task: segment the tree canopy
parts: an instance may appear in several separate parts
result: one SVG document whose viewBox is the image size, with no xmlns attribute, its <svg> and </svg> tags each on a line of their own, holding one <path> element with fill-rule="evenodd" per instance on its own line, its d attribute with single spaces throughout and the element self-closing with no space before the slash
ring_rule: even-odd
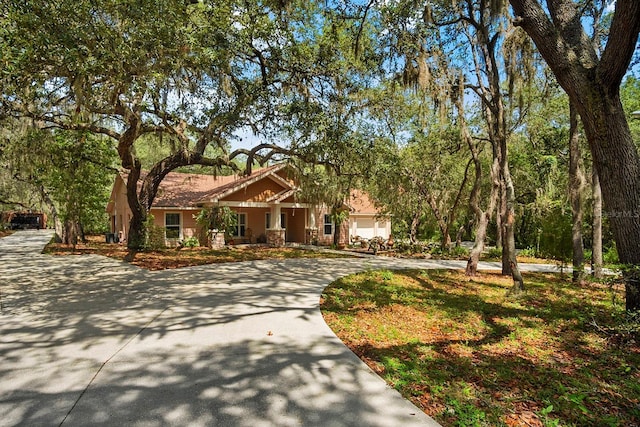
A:
<svg viewBox="0 0 640 427">
<path fill-rule="evenodd" d="M 556 225 L 566 232 L 571 159 L 585 165 L 586 176 L 599 176 L 609 229 L 615 238 L 621 262 L 638 266 L 640 165 L 638 154 L 638 121 L 629 121 L 637 105 L 637 76 L 626 76 L 638 44 L 640 5 L 636 0 L 617 0 L 613 9 L 603 0 L 509 0 L 347 2 L 163 0 L 159 1 L 59 0 L 46 2 L 9 0 L 3 3 L 0 18 L 1 75 L 0 114 L 4 129 L 0 157 L 5 163 L 17 153 L 28 153 L 32 146 L 24 135 L 40 135 L 43 152 L 59 150 L 49 160 L 56 168 L 77 160 L 77 176 L 54 173 L 46 179 L 60 198 L 83 173 L 104 176 L 90 168 L 97 165 L 107 171 L 114 166 L 110 156 L 117 152 L 119 167 L 128 173 L 127 195 L 133 213 L 129 246 L 135 250 L 144 240 L 146 218 L 162 179 L 171 171 L 196 165 L 209 173 L 249 172 L 256 165 L 276 160 L 292 160 L 306 180 L 324 183 L 315 196 L 336 207 L 352 187 L 363 187 L 375 195 L 380 209 L 393 214 L 404 236 L 438 239 L 447 248 L 455 235 L 477 240 L 469 261 L 470 274 L 487 241 L 503 248 L 503 271 L 519 281 L 514 248 L 545 247 L 544 229 L 553 235 Z M 587 141 L 575 140 L 589 149 L 577 159 L 569 152 L 570 117 L 569 104 L 578 112 Z M 15 176 L 5 173 L 0 185 L 4 200 L 32 204 Z M 628 307 L 640 307 L 639 283 L 633 274 L 627 276 Z M 237 148 L 238 135 L 249 133 L 255 140 L 249 147 Z M 581 222 L 587 236 L 592 218 L 589 214 Z M 58 206 L 61 218 L 72 210 Z"/>
</svg>

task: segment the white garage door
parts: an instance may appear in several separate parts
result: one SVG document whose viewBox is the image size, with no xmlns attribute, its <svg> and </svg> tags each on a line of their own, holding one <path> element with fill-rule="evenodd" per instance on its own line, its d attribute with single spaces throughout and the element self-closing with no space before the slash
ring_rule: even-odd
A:
<svg viewBox="0 0 640 427">
<path fill-rule="evenodd" d="M 357 229 L 355 230 L 355 234 L 363 238 L 369 239 L 375 237 L 375 232 L 374 228 L 375 220 L 372 218 L 357 218 Z"/>
</svg>

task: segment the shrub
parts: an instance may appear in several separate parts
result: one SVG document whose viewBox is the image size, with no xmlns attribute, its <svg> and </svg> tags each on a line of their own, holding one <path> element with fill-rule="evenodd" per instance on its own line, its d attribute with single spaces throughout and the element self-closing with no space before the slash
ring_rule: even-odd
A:
<svg viewBox="0 0 640 427">
<path fill-rule="evenodd" d="M 613 245 L 607 249 L 603 254 L 603 262 L 607 264 L 618 264 L 619 262 L 619 258 L 616 246 L 615 244 L 611 244 Z"/>
<path fill-rule="evenodd" d="M 147 218 L 145 223 L 146 237 L 144 247 L 144 249 L 149 250 L 157 250 L 166 248 L 165 241 L 165 228 L 158 226 L 154 223 L 154 216 L 148 213 Z"/>
<path fill-rule="evenodd" d="M 455 257 L 460 258 L 465 258 L 469 256 L 469 250 L 466 248 L 462 246 L 455 246 L 450 250 L 450 254 Z"/>
<path fill-rule="evenodd" d="M 498 248 L 494 247 L 493 247 L 486 249 L 486 257 L 489 258 L 501 258 L 502 256 L 502 250 Z"/>
<path fill-rule="evenodd" d="M 194 217 L 197 223 L 209 230 L 218 230 L 222 232 L 227 236 L 231 236 L 234 234 L 237 224 L 237 214 L 228 207 L 226 206 L 218 207 L 220 206 L 214 206 L 209 208 L 204 208 L 196 215 Z"/>
<path fill-rule="evenodd" d="M 194 236 L 191 236 L 183 241 L 183 246 L 186 247 L 198 247 L 200 244 L 198 238 Z"/>
<path fill-rule="evenodd" d="M 525 257 L 528 257 L 535 258 L 537 254 L 535 248 L 529 247 L 530 248 L 526 248 L 519 251 L 518 255 Z"/>
</svg>

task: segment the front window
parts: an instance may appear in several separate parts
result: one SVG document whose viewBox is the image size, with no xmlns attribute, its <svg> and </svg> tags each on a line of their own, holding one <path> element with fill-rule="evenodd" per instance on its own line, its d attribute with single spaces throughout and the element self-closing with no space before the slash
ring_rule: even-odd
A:
<svg viewBox="0 0 640 427">
<path fill-rule="evenodd" d="M 237 214 L 236 215 L 236 225 L 234 233 L 235 238 L 236 237 L 245 237 L 247 219 L 246 218 L 246 214 L 244 213 L 239 213 Z"/>
<path fill-rule="evenodd" d="M 165 213 L 165 235 L 167 239 L 180 239 L 180 213 Z"/>
<path fill-rule="evenodd" d="M 333 233 L 333 223 L 331 219 L 331 216 L 325 214 L 324 217 L 324 235 L 332 235 Z"/>
</svg>

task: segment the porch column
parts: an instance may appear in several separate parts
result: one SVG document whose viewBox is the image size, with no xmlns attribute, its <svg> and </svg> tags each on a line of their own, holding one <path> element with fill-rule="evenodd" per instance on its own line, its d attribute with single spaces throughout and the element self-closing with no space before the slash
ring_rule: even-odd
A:
<svg viewBox="0 0 640 427">
<path fill-rule="evenodd" d="M 305 231 L 305 244 L 310 245 L 317 245 L 318 241 L 318 232 L 316 216 L 316 206 L 312 206 L 308 208 L 308 225 Z"/>
<path fill-rule="evenodd" d="M 269 227 L 266 231 L 267 239 L 267 244 L 272 247 L 281 247 L 285 246 L 285 229 L 282 228 L 281 219 L 281 206 L 277 203 L 273 205 L 272 204 L 270 212 L 271 219 Z"/>
<path fill-rule="evenodd" d="M 316 212 L 314 207 L 310 207 L 309 209 L 308 207 L 308 227 L 309 229 L 313 229 L 317 227 L 316 224 Z"/>
<path fill-rule="evenodd" d="M 271 208 L 271 221 L 270 228 L 273 229 L 280 229 L 282 228 L 281 219 L 281 208 L 280 204 L 274 204 Z"/>
</svg>

